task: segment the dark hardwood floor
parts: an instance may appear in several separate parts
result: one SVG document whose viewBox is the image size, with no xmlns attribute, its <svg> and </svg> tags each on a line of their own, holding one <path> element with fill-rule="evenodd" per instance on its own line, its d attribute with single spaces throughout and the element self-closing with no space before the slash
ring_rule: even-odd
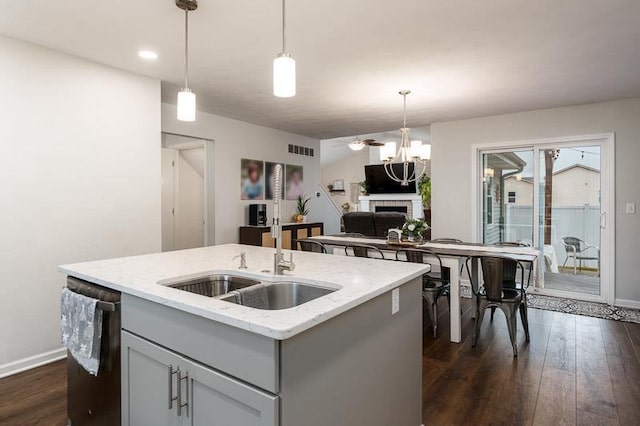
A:
<svg viewBox="0 0 640 426">
<path fill-rule="evenodd" d="M 492 324 L 486 316 L 476 349 L 471 347 L 472 320 L 469 314 L 469 301 L 465 300 L 463 306 L 463 342 L 459 345 L 448 342 L 448 312 L 443 298 L 439 318 L 440 327 L 437 340 L 432 338 L 427 320 L 423 348 L 423 420 L 426 425 L 640 425 L 640 325 L 599 319 L 555 312 L 530 309 L 531 342 L 526 344 L 521 324 L 519 328 L 519 355 L 513 358 L 504 316 L 498 311 Z M 61 361 L 0 380 L 0 425 L 66 425 L 66 362 Z"/>
<path fill-rule="evenodd" d="M 66 359 L 56 362 L 5 378 L 0 380 L 0 425 L 26 425 L 61 426 L 67 424 L 66 405 L 67 396 L 66 375 Z"/>
</svg>

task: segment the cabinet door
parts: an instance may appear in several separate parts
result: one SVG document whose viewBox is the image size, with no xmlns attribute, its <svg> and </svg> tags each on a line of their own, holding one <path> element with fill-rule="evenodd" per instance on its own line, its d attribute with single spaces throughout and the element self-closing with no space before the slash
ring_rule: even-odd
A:
<svg viewBox="0 0 640 426">
<path fill-rule="evenodd" d="M 269 232 L 263 232 L 261 236 L 262 246 L 265 247 L 275 247 L 275 241 L 271 234 L 270 230 Z"/>
<path fill-rule="evenodd" d="M 188 393 L 189 415 L 184 419 L 186 425 L 195 426 L 275 426 L 279 424 L 278 397 L 262 391 L 208 368 L 190 361 L 184 361 L 187 363 L 188 381 Z"/>
<path fill-rule="evenodd" d="M 122 340 L 122 424 L 126 426 L 149 425 L 159 426 L 170 425 L 180 425 L 183 421 L 177 414 L 177 400 L 169 402 L 177 393 L 177 370 L 182 362 L 182 358 L 154 344 L 123 331 Z"/>
</svg>

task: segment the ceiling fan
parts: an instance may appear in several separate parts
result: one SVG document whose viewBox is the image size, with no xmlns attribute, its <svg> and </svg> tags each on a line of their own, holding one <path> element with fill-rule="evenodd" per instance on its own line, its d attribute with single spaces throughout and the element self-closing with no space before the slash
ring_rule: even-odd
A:
<svg viewBox="0 0 640 426">
<path fill-rule="evenodd" d="M 384 143 L 380 142 L 376 142 L 376 140 L 374 139 L 364 139 L 356 138 L 353 142 L 349 143 L 348 146 L 351 150 L 358 151 L 363 149 L 364 147 L 369 146 L 375 146 L 377 147 L 384 146 Z"/>
</svg>

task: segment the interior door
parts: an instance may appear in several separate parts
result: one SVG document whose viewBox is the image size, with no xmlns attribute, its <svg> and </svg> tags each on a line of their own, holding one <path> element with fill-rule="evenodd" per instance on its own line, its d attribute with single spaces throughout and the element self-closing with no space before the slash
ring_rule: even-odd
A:
<svg viewBox="0 0 640 426">
<path fill-rule="evenodd" d="M 175 192 L 175 164 L 177 157 L 177 150 L 162 148 L 161 155 L 161 210 L 162 232 L 162 251 L 169 251 L 174 250 L 175 245 L 174 228 L 174 208 L 175 202 L 174 198 Z"/>
<path fill-rule="evenodd" d="M 175 199 L 175 249 L 182 249 L 204 247 L 204 167 L 205 161 L 203 147 L 189 149 L 182 149 L 178 151 L 178 159 L 176 172 L 177 176 L 176 183 L 177 187 Z"/>
</svg>

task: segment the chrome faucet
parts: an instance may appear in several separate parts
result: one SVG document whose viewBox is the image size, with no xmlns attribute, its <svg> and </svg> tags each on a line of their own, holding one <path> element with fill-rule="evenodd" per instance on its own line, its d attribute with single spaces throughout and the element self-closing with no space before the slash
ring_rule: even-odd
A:
<svg viewBox="0 0 640 426">
<path fill-rule="evenodd" d="M 246 252 L 242 251 L 241 253 L 233 258 L 233 260 L 240 258 L 240 264 L 239 269 L 247 269 L 246 258 Z"/>
<path fill-rule="evenodd" d="M 282 166 L 278 164 L 274 167 L 273 184 L 273 198 L 274 202 L 273 211 L 272 237 L 276 240 L 276 252 L 274 255 L 274 265 L 273 272 L 277 275 L 282 275 L 285 270 L 292 271 L 296 268 L 293 262 L 293 256 L 291 253 L 288 261 L 284 259 L 284 255 L 282 252 L 282 214 L 281 210 L 282 196 Z"/>
</svg>

